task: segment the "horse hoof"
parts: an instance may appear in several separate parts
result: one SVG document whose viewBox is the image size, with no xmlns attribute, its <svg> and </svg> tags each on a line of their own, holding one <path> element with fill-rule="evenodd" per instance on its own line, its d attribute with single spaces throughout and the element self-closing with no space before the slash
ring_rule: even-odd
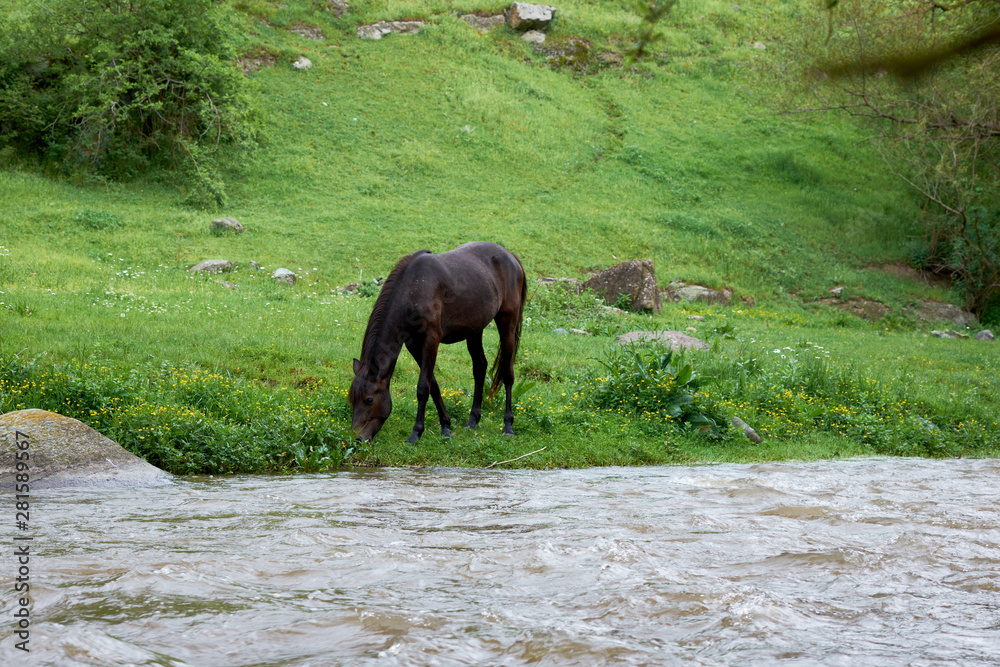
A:
<svg viewBox="0 0 1000 667">
<path fill-rule="evenodd" d="M 504 428 L 502 435 L 507 436 L 515 436 L 514 432 L 512 428 Z"/>
<path fill-rule="evenodd" d="M 476 429 L 478 426 L 478 422 L 477 422 L 470 420 L 465 426 L 465 428 L 470 429 Z"/>
<path fill-rule="evenodd" d="M 450 438 L 452 437 L 452 433 L 451 429 L 443 428 L 441 432 L 442 439 L 443 438 Z"/>
<path fill-rule="evenodd" d="M 413 433 L 407 438 L 406 442 L 409 444 L 416 444 L 421 436 L 419 434 Z"/>
</svg>

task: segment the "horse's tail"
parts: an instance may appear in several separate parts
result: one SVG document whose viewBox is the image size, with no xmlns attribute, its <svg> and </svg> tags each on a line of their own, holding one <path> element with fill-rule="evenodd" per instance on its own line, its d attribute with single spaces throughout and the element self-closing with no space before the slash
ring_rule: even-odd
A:
<svg viewBox="0 0 1000 667">
<path fill-rule="evenodd" d="M 511 254 L 520 270 L 521 283 L 520 300 L 516 321 L 514 325 L 514 342 L 511 354 L 511 365 L 516 360 L 518 352 L 522 330 L 523 316 L 527 293 L 527 276 L 519 259 L 512 252 Z M 498 345 L 498 349 L 492 366 L 490 388 L 488 392 L 488 398 L 492 400 L 500 388 L 502 372 L 501 360 L 503 355 L 503 342 L 502 337 Z"/>
</svg>

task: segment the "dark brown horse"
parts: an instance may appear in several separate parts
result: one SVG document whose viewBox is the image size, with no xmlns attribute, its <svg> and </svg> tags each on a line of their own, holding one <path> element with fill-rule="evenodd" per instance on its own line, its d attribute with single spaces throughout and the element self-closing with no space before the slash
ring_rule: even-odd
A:
<svg viewBox="0 0 1000 667">
<path fill-rule="evenodd" d="M 506 391 L 503 434 L 513 435 L 512 391 L 514 362 L 518 349 L 526 290 L 526 279 L 522 265 L 514 254 L 497 244 L 476 241 L 439 255 L 423 250 L 401 259 L 384 282 L 367 325 L 360 359 L 353 360 L 355 377 L 349 392 L 349 400 L 353 408 L 353 429 L 360 440 L 370 440 L 381 429 L 391 412 L 390 383 L 398 357 L 404 345 L 421 367 L 417 387 L 417 413 L 413 431 L 406 442 L 415 443 L 424 431 L 425 411 L 428 395 L 432 398 L 439 415 L 442 436 L 451 437 L 451 421 L 443 403 L 434 370 L 439 345 L 465 341 L 472 359 L 474 383 L 473 402 L 467 428 L 475 428 L 480 420 L 482 397 L 488 364 L 482 344 L 483 330 L 494 320 L 499 332 L 499 348 L 494 362 L 490 396 L 494 395 L 502 381 Z"/>
</svg>

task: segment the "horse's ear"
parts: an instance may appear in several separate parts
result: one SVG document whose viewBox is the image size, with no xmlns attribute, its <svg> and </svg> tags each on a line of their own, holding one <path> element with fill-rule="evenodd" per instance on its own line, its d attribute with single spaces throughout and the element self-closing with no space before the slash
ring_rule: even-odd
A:
<svg viewBox="0 0 1000 667">
<path fill-rule="evenodd" d="M 355 358 L 353 361 L 353 371 L 356 376 L 359 372 L 361 368 L 361 361 Z"/>
</svg>

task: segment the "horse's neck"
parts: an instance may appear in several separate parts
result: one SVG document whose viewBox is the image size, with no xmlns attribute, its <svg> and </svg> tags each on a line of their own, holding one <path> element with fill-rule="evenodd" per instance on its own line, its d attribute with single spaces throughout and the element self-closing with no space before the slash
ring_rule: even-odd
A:
<svg viewBox="0 0 1000 667">
<path fill-rule="evenodd" d="M 403 325 L 404 319 L 391 307 L 380 330 L 367 351 L 367 358 L 361 361 L 378 369 L 377 375 L 378 379 L 391 378 L 397 361 L 402 349 L 404 337 Z"/>
<path fill-rule="evenodd" d="M 401 344 L 397 345 L 387 346 L 378 345 L 371 355 L 369 355 L 372 359 L 368 360 L 369 366 L 373 365 L 378 369 L 376 375 L 377 379 L 384 379 L 392 377 L 397 360 L 401 351 Z M 373 358 L 374 364 L 371 363 Z"/>
</svg>

